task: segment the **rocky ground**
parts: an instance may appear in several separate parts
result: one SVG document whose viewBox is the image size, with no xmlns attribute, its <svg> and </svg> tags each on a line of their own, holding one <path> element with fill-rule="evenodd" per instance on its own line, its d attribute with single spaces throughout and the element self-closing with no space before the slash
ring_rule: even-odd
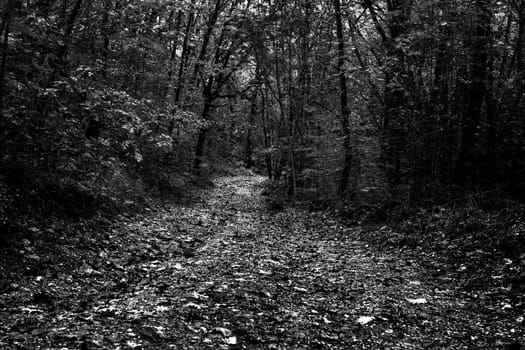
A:
<svg viewBox="0 0 525 350">
<path fill-rule="evenodd" d="M 176 205 L 137 216 L 121 216 L 113 221 L 102 220 L 68 225 L 58 222 L 45 229 L 33 227 L 30 235 L 1 250 L 0 287 L 0 349 L 423 349 L 520 349 L 523 345 L 525 330 L 523 302 L 508 297 L 507 287 L 468 288 L 457 278 L 436 272 L 427 260 L 423 265 L 416 255 L 381 249 L 360 239 L 363 229 L 359 226 L 348 226 L 326 212 L 312 212 L 295 208 L 276 210 L 267 207 L 261 193 L 263 178 L 254 175 L 217 178 L 214 188 L 202 194 L 202 200 L 184 206 Z"/>
</svg>

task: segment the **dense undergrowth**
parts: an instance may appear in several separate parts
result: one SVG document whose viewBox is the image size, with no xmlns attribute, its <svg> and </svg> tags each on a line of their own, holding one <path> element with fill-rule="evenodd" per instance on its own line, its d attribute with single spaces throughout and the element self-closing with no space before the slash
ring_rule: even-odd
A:
<svg viewBox="0 0 525 350">
<path fill-rule="evenodd" d="M 412 256 L 429 268 L 429 274 L 436 276 L 446 276 L 460 281 L 465 287 L 474 289 L 498 286 L 507 290 L 510 295 L 521 299 L 525 288 L 525 203 L 496 192 L 466 195 L 440 204 L 422 205 L 406 208 L 389 202 L 374 206 L 361 206 L 354 204 L 342 204 L 321 196 L 306 195 L 292 200 L 282 195 L 284 188 L 282 184 L 266 182 L 262 191 L 269 209 L 275 211 L 282 211 L 288 206 L 296 206 L 308 209 L 313 212 L 322 211 L 338 212 L 348 225 L 358 227 L 360 238 L 369 243 L 371 248 L 383 251 L 397 251 L 404 255 Z"/>
<path fill-rule="evenodd" d="M 460 279 L 469 287 L 477 288 L 496 283 L 506 283 L 511 292 L 521 294 L 525 289 L 525 207 L 523 203 L 508 200 L 503 207 L 487 208 L 472 202 L 455 205 L 439 206 L 429 209 L 418 209 L 403 216 L 391 217 L 386 222 L 371 221 L 363 227 L 362 237 L 379 249 L 398 250 L 417 256 L 420 261 L 432 261 L 431 271 L 435 274 L 451 274 Z M 434 267 L 436 260 L 441 263 Z"/>
<path fill-rule="evenodd" d="M 75 5 L 64 2 L 64 11 L 57 17 L 55 3 L 28 2 L 23 4 L 10 4 L 12 13 L 5 9 L 2 28 L 6 38 L 3 49 L 2 83 L 0 125 L 0 215 L 1 235 L 6 235 L 31 221 L 50 221 L 54 217 L 77 221 L 92 217 L 141 210 L 157 201 L 186 199 L 191 196 L 191 187 L 206 182 L 191 174 L 195 140 L 198 134 L 210 124 L 194 113 L 179 107 L 171 96 L 172 90 L 163 84 L 153 91 L 151 83 L 164 81 L 167 75 L 147 41 L 136 43 L 134 34 L 127 30 L 106 30 L 103 41 L 93 25 L 118 14 L 106 12 L 99 17 L 101 10 L 78 1 Z M 140 18 L 132 22 L 128 17 L 123 26 L 140 27 Z M 13 21 L 5 27 L 5 20 Z M 210 174 L 203 172 L 204 179 Z"/>
<path fill-rule="evenodd" d="M 166 128 L 158 125 L 159 121 L 168 121 L 167 110 L 170 106 L 159 107 L 151 101 L 134 98 L 123 91 L 113 90 L 106 86 L 86 87 L 88 82 L 73 78 L 63 81 L 57 81 L 49 88 L 20 84 L 16 97 L 10 104 L 24 107 L 16 109 L 12 106 L 5 114 L 3 133 L 9 137 L 4 138 L 3 147 L 2 172 L 4 176 L 4 184 L 35 209 L 77 215 L 82 215 L 103 204 L 107 206 L 118 205 L 120 200 L 130 203 L 143 200 L 146 192 L 162 194 L 178 186 L 184 185 L 182 177 L 187 169 L 179 169 L 182 163 L 179 143 L 184 144 L 189 132 L 181 127 L 178 140 L 171 136 Z M 190 113 L 179 112 L 171 119 L 176 124 L 195 123 Z"/>
</svg>

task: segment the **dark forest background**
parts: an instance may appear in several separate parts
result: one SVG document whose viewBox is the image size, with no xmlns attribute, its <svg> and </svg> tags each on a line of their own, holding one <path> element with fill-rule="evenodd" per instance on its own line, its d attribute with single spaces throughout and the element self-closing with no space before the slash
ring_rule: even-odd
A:
<svg viewBox="0 0 525 350">
<path fill-rule="evenodd" d="M 4 0 L 1 7 L 0 108 L 0 216 L 5 227 L 22 213 L 78 217 L 144 206 L 153 198 L 183 197 L 191 186 L 205 184 L 211 176 L 242 165 L 269 176 L 271 190 L 282 200 L 305 199 L 320 207 L 346 208 L 348 215 L 365 207 L 378 211 L 407 210 L 461 202 L 480 207 L 505 208 L 525 195 L 525 0 L 460 0 L 314 1 L 247 0 L 184 1 L 108 0 Z"/>
</svg>

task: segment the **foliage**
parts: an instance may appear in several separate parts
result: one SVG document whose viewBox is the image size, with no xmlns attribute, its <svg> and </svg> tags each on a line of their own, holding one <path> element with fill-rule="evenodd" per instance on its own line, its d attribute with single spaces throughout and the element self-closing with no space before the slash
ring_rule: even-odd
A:
<svg viewBox="0 0 525 350">
<path fill-rule="evenodd" d="M 446 200 L 462 192 L 507 188 L 521 194 L 523 165 L 523 91 L 524 87 L 523 6 L 513 3 L 480 1 L 471 7 L 457 1 L 383 3 L 370 1 L 343 3 L 328 1 L 313 7 L 310 3 L 220 1 L 206 2 L 78 0 L 60 3 L 52 1 L 5 2 L 2 9 L 5 36 L 2 79 L 2 173 L 39 199 L 78 189 L 74 206 L 89 206 L 100 201 L 135 202 L 147 192 L 162 194 L 174 187 L 184 187 L 189 175 L 208 175 L 223 164 L 241 161 L 283 184 L 283 195 L 304 196 L 321 193 L 328 199 L 378 207 L 389 201 L 405 207 L 416 206 L 429 199 Z"/>
<path fill-rule="evenodd" d="M 159 63 L 165 52 L 160 52 L 161 47 L 149 38 L 157 34 L 149 29 L 138 29 L 140 22 L 138 12 L 141 6 L 156 11 L 160 9 L 147 4 L 138 5 L 130 3 L 122 14 L 109 9 L 81 5 L 79 14 L 74 18 L 74 6 L 62 8 L 52 3 L 46 4 L 28 2 L 15 7 L 8 46 L 2 49 L 7 52 L 4 105 L 1 121 L 1 171 L 8 186 L 19 191 L 18 204 L 36 212 L 76 216 L 90 215 L 101 209 L 110 210 L 123 206 L 141 207 L 151 194 L 164 196 L 187 186 L 187 182 L 192 144 L 197 133 L 210 126 L 208 122 L 197 117 L 193 112 L 181 109 L 169 100 L 159 101 L 151 89 L 151 82 L 167 78 Z M 145 63 L 147 69 L 130 77 L 129 73 Z M 68 19 L 74 27 L 74 31 L 68 33 Z M 133 18 L 138 21 L 121 22 L 121 18 Z M 129 86 L 130 82 L 138 83 L 140 78 L 142 86 Z M 116 29 L 125 25 L 122 33 Z M 89 21 L 90 16 L 97 20 Z"/>
</svg>

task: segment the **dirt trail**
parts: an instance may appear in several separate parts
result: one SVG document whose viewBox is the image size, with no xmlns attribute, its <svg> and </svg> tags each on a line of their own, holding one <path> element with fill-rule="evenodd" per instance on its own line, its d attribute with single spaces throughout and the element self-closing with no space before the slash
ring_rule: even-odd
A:
<svg viewBox="0 0 525 350">
<path fill-rule="evenodd" d="M 217 178 L 214 188 L 204 195 L 202 202 L 184 207 L 178 206 L 138 218 L 124 219 L 104 234 L 86 234 L 83 253 L 76 253 L 70 245 L 58 248 L 80 257 L 67 266 L 50 273 L 46 270 L 25 276 L 20 283 L 0 296 L 0 348 L 113 349 L 383 349 L 497 349 L 523 334 L 523 318 L 511 322 L 504 304 L 499 310 L 488 310 L 478 304 L 479 297 L 432 278 L 415 261 L 384 253 L 379 253 L 356 239 L 359 228 L 344 227 L 337 219 L 323 212 L 314 213 L 293 209 L 276 212 L 267 211 L 260 194 L 263 178 L 255 176 Z"/>
</svg>

